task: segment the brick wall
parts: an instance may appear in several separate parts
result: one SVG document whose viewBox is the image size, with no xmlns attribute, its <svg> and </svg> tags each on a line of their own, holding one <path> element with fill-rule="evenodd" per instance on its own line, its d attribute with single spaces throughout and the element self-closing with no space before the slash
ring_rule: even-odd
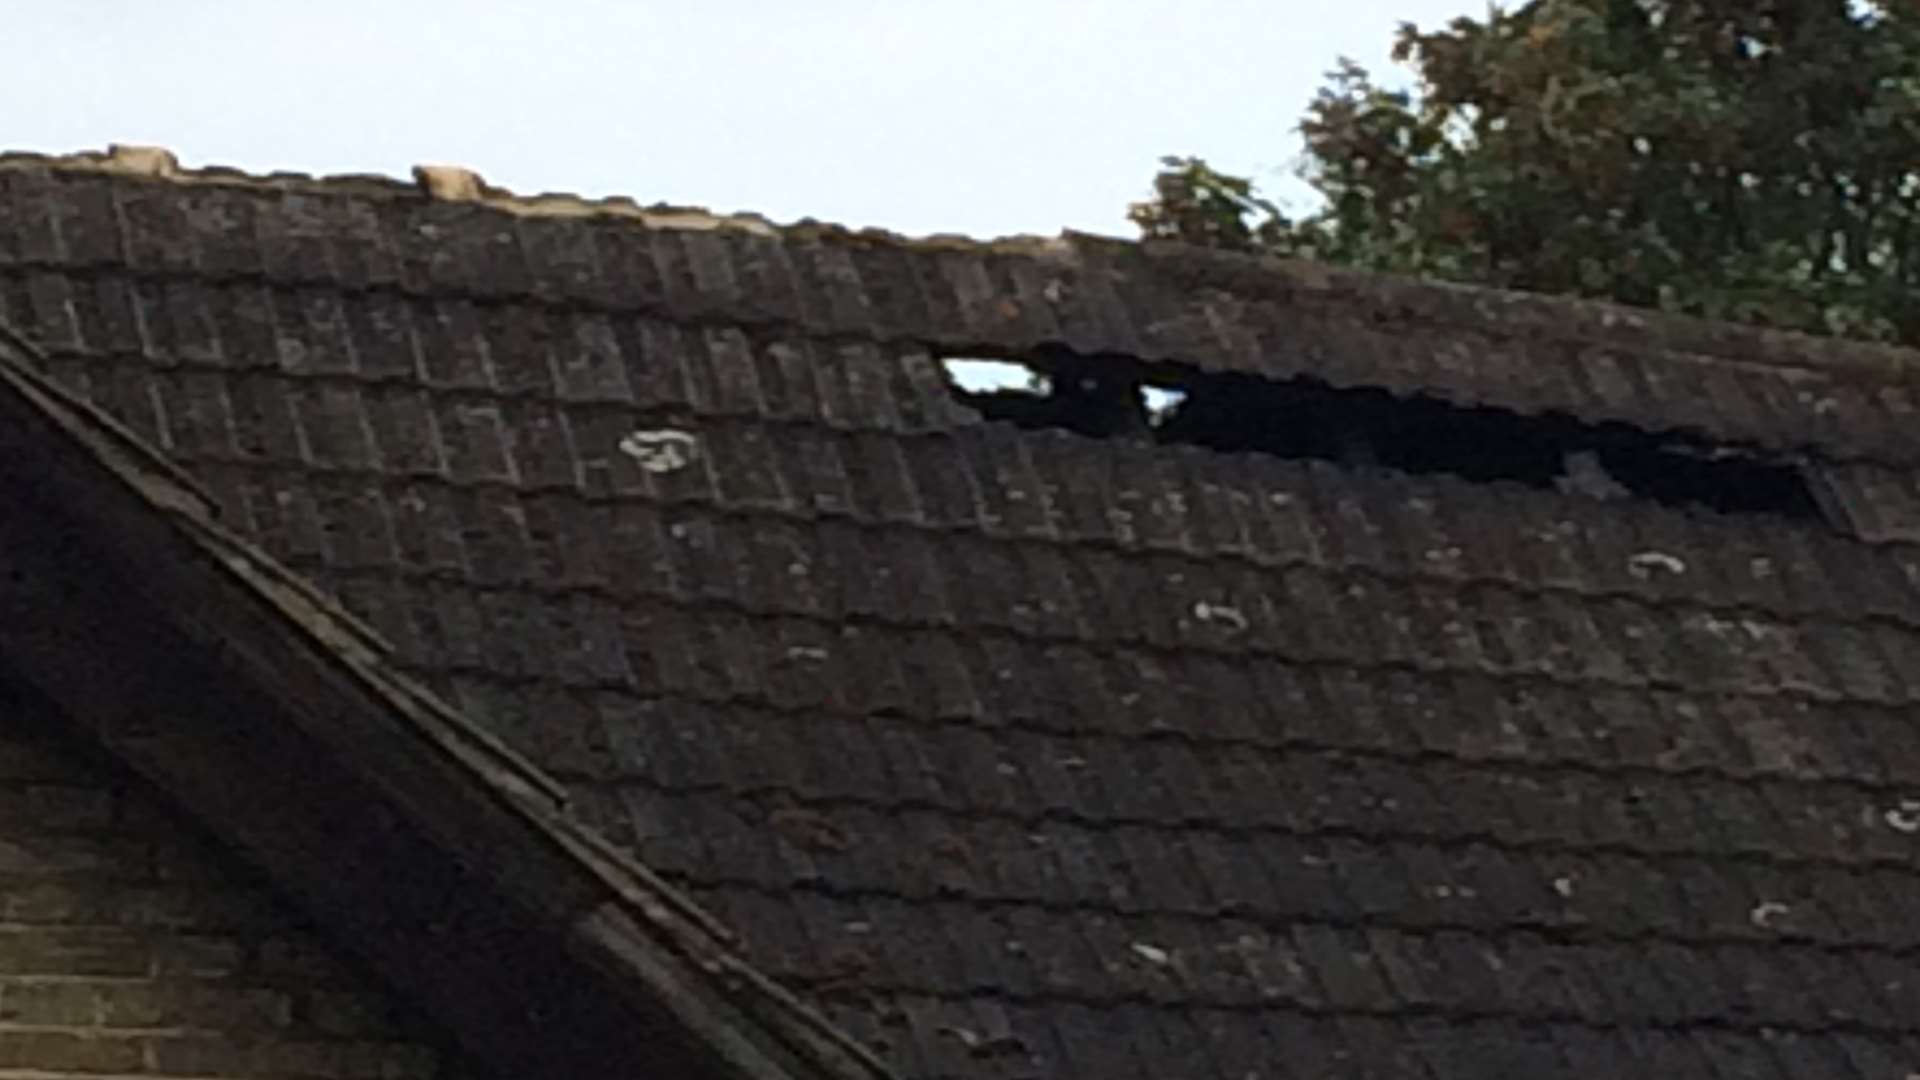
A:
<svg viewBox="0 0 1920 1080">
<path fill-rule="evenodd" d="M 62 728 L 45 704 L 0 682 L 0 1078 L 111 1074 L 160 1077 L 363 1078 L 406 1080 L 450 1073 L 422 1025 L 411 1021 L 360 970 L 338 958 L 243 866 L 165 804 L 164 797 Z"/>
</svg>

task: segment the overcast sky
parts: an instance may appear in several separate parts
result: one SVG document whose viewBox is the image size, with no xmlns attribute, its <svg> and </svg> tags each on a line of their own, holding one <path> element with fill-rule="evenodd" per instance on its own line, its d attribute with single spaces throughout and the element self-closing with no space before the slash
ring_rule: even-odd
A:
<svg viewBox="0 0 1920 1080">
<path fill-rule="evenodd" d="M 7 36 L 0 76 L 4 148 L 65 152 L 130 141 L 168 146 L 188 165 L 405 175 L 415 162 L 459 163 L 519 192 L 568 191 L 762 212 L 781 222 L 808 216 L 911 233 L 1053 234 L 1063 227 L 1126 235 L 1125 206 L 1144 195 L 1160 154 L 1198 154 L 1287 194 L 1302 108 L 1342 53 L 1381 71 L 1398 21 L 1437 26 L 1460 14 L 1484 14 L 1485 0 L 686 0 L 677 1 L 337 0 L 301 4 L 202 0 L 0 0 Z"/>
</svg>

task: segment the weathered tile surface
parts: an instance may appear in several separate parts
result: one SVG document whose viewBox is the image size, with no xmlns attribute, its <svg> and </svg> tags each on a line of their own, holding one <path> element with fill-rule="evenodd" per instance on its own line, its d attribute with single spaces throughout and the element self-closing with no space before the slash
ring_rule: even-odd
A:
<svg viewBox="0 0 1920 1080">
<path fill-rule="evenodd" d="M 1909 545 L 1919 439 L 1903 378 L 1910 356 L 1601 309 L 1103 242 L 918 245 L 830 231 L 693 230 L 432 204 L 401 189 L 222 187 L 0 168 L 0 315 L 47 349 L 56 374 L 198 474 L 239 529 L 341 596 L 424 679 L 568 782 L 584 815 L 728 919 L 761 963 L 917 1077 L 1702 1076 L 1897 1077 L 1920 1069 L 1920 732 L 1920 550 Z M 947 347 L 1014 349 L 1045 339 L 1223 370 L 1317 374 L 1328 380 L 1815 451 L 1829 460 L 1842 529 L 1587 500 L 1546 492 L 984 426 L 947 400 L 932 354 Z"/>
</svg>

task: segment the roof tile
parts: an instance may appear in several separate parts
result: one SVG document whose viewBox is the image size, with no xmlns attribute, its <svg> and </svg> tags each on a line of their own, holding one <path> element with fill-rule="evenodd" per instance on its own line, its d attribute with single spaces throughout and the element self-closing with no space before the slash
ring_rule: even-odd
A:
<svg viewBox="0 0 1920 1080">
<path fill-rule="evenodd" d="M 780 431 L 783 449 L 778 462 L 783 470 L 785 486 L 799 511 L 822 517 L 860 513 L 861 507 L 856 498 L 845 457 L 852 449 L 847 441 L 819 430 L 794 427 Z"/>
<path fill-rule="evenodd" d="M 273 317 L 273 294 L 264 287 L 244 282 L 235 282 L 219 287 L 206 287 L 203 292 L 221 349 L 220 362 L 226 367 L 237 370 L 278 367 L 280 362 L 278 339 Z M 102 277 L 96 281 L 95 292 L 102 312 L 126 310 L 131 315 L 123 283 L 114 278 Z M 102 326 L 112 326 L 113 340 L 120 341 L 131 339 L 133 333 L 112 322 L 102 322 Z"/>
<path fill-rule="evenodd" d="M 486 592 L 475 597 L 482 616 L 477 637 L 480 649 L 479 664 L 485 669 L 510 678 L 552 678 L 553 664 L 550 647 L 542 626 L 541 612 L 530 609 L 510 593 Z"/>
<path fill-rule="evenodd" d="M 436 410 L 437 426 L 443 437 L 452 479 L 457 482 L 517 484 L 520 480 L 508 447 L 508 429 L 501 405 L 491 401 L 484 403 L 441 399 Z M 308 453 L 313 453 L 315 447 L 309 442 Z"/>
<path fill-rule="evenodd" d="M 776 341 L 764 345 L 743 336 L 727 335 L 717 344 L 716 353 L 724 356 L 727 371 L 721 397 L 730 404 L 721 407 L 737 410 L 751 408 L 772 419 L 816 421 L 827 415 L 821 403 L 814 347 L 805 341 Z"/>
<path fill-rule="evenodd" d="M 57 262 L 63 256 L 61 240 L 57 230 L 54 207 L 58 192 L 51 172 L 43 168 L 14 168 L 0 172 L 0 241 L 0 263 L 11 265 L 27 262 Z"/>
<path fill-rule="evenodd" d="M 1109 513 L 1110 498 L 1109 485 L 1115 468 L 1098 443 L 1058 431 L 1043 431 L 1024 438 L 1042 489 L 1042 497 L 1050 515 L 1054 532 L 1062 539 L 1101 542 L 1119 542 L 1131 536 L 1130 530 L 1118 527 Z"/>
<path fill-rule="evenodd" d="M 778 510 L 787 509 L 790 502 L 777 461 L 778 448 L 768 433 L 757 426 L 725 424 L 708 426 L 702 433 L 700 456 L 706 460 L 722 500 L 731 506 Z"/>
<path fill-rule="evenodd" d="M 195 268 L 196 245 L 193 241 L 192 223 L 172 185 L 163 183 L 117 184 L 114 189 L 114 201 L 122 228 L 128 265 L 136 270 L 163 273 L 191 273 Z"/>
<path fill-rule="evenodd" d="M 1798 1032 L 1770 1030 L 1762 1033 L 1765 1046 L 1774 1056 L 1774 1062 L 1782 1071 L 1781 1075 L 1797 1080 L 1813 1080 L 1826 1077 L 1855 1077 L 1847 1062 L 1845 1053 L 1831 1038 L 1805 1035 Z"/>
<path fill-rule="evenodd" d="M 134 311 L 125 296 L 125 283 L 109 277 L 75 286 L 68 277 L 47 271 L 29 271 L 21 276 L 12 278 L 0 292 L 9 324 L 32 334 L 50 352 L 90 350 L 98 352 L 142 354 L 144 343 L 134 322 Z"/>
<path fill-rule="evenodd" d="M 863 329 L 872 325 L 872 313 L 860 272 L 850 251 L 839 243 L 816 238 L 810 240 L 788 241 L 787 250 L 801 287 L 810 328 L 830 333 Z"/>
<path fill-rule="evenodd" d="M 328 283 L 336 280 L 333 238 L 340 233 L 349 200 L 305 192 L 281 192 L 263 204 L 256 200 L 254 212 L 230 210 L 226 216 L 237 223 L 251 219 L 260 257 L 260 269 L 270 281 L 282 284 Z M 249 248 L 246 235 L 222 235 L 220 218 L 201 219 L 199 237 L 203 261 L 236 256 L 214 254 L 228 248 Z M 253 268 L 235 267 L 245 273 Z"/>
<path fill-rule="evenodd" d="M 1031 343 L 1064 343 L 1082 355 L 1113 351 L 1113 346 L 1080 295 L 1084 280 L 1064 267 L 1030 258 L 989 253 L 985 261 L 1016 338 Z"/>
<path fill-rule="evenodd" d="M 935 508 L 916 481 L 915 462 L 909 451 L 896 441 L 878 433 L 858 432 L 830 441 L 851 495 L 849 507 L 854 516 L 864 521 L 881 522 L 917 523 L 940 510 Z M 955 487 L 964 484 L 964 478 L 950 481 Z M 938 490 L 933 497 L 948 495 L 948 490 Z"/>
<path fill-rule="evenodd" d="M 358 373 L 367 378 L 417 383 L 423 380 L 421 348 L 414 331 L 414 305 L 390 295 L 375 292 L 343 303 L 345 346 L 354 358 Z"/>
<path fill-rule="evenodd" d="M 555 313 L 551 315 L 548 329 L 551 333 L 550 352 L 554 391 L 560 400 L 572 402 L 600 402 L 625 405 L 634 399 L 627 381 L 628 366 L 620 338 L 612 318 L 598 313 Z M 528 384 L 533 393 L 539 393 L 545 389 L 530 380 Z"/>
<path fill-rule="evenodd" d="M 1905 784 L 1920 784 L 1920 732 L 1902 710 L 1861 709 L 1852 712 L 1849 718 L 1856 729 L 1862 745 L 1871 748 L 1873 761 L 1889 782 Z"/>
<path fill-rule="evenodd" d="M 997 299 L 994 309 L 1001 321 L 997 337 L 1011 339 L 1024 345 L 1064 342 L 1080 353 L 1102 352 L 1104 343 L 1088 334 L 1084 325 L 1075 328 L 1080 332 L 1071 336 L 1061 320 L 1061 307 L 1073 286 L 1068 277 L 1027 257 L 1013 256 L 990 250 L 983 259 Z"/>
<path fill-rule="evenodd" d="M 604 599 L 576 592 L 566 599 L 554 598 L 547 602 L 544 623 L 551 636 L 556 677 L 562 682 L 574 686 L 600 686 L 626 683 L 628 675 L 618 613 Z"/>
<path fill-rule="evenodd" d="M 1853 1080 L 1859 1076 L 1848 1062 L 1846 1053 L 1833 1039 L 1822 1036 L 1777 1031 L 1767 1033 L 1767 1042 L 1785 1073 L 1792 1080 L 1822 1080 L 1829 1077 L 1841 1077 Z"/>
<path fill-rule="evenodd" d="M 346 375 L 355 372 L 356 362 L 349 339 L 347 320 L 339 297 L 331 292 L 318 289 L 278 290 L 273 293 L 279 367 L 294 375 Z M 163 307 L 157 295 L 141 296 L 142 311 L 158 311 L 161 317 L 148 316 L 145 321 L 151 339 L 156 327 L 165 326 Z M 172 343 L 163 338 L 152 343 L 154 348 L 165 351 Z"/>
<path fill-rule="evenodd" d="M 565 317 L 531 305 L 511 304 L 484 304 L 477 308 L 495 391 L 505 397 L 553 394 L 560 381 L 557 377 L 557 352 L 567 349 L 569 330 L 552 320 Z"/>
<path fill-rule="evenodd" d="M 927 525 L 950 527 L 976 527 L 981 513 L 978 481 L 967 462 L 962 442 L 958 439 L 945 436 L 902 440 L 898 445 L 906 460 L 914 491 L 918 492 L 923 519 Z"/>
<path fill-rule="evenodd" d="M 1575 369 L 1588 394 L 1580 403 L 1582 413 L 1591 413 L 1607 419 L 1635 422 L 1655 411 L 1657 399 L 1644 376 L 1643 367 L 1632 354 L 1621 348 L 1595 344 L 1576 348 Z"/>
<path fill-rule="evenodd" d="M 962 437 L 958 443 L 977 480 L 982 503 L 981 528 L 990 535 L 1024 538 L 1052 539 L 1054 535 L 1052 509 L 1043 483 L 1026 451 L 1028 441 L 1008 425 L 989 425 L 975 437 Z"/>
<path fill-rule="evenodd" d="M 884 338 L 923 336 L 930 323 L 928 306 L 922 295 L 921 283 L 914 267 L 915 261 L 894 245 L 881 243 L 865 243 L 851 246 L 846 249 L 865 288 L 871 312 L 871 325 L 876 336 Z"/>
<path fill-rule="evenodd" d="M 1188 852 L 1195 865 L 1198 886 L 1205 888 L 1209 895 L 1207 908 L 1225 915 L 1249 915 L 1267 908 L 1267 897 L 1276 892 L 1276 884 L 1266 871 L 1266 860 L 1256 855 L 1252 848 L 1260 840 L 1210 831 L 1197 831 L 1188 840 Z"/>
<path fill-rule="evenodd" d="M 1718 1076 L 1743 1080 L 1786 1080 L 1778 1068 L 1777 1059 L 1766 1045 L 1742 1033 L 1738 1034 L 1707 1029 L 1697 1029 L 1689 1033 L 1701 1046 L 1712 1068 Z"/>
<path fill-rule="evenodd" d="M 767 411 L 767 404 L 761 391 L 753 344 L 741 331 L 731 328 L 709 328 L 699 332 L 689 332 L 677 338 L 684 355 L 687 384 L 695 389 L 693 402 L 697 408 L 712 415 L 735 417 L 759 416 Z"/>
<path fill-rule="evenodd" d="M 36 257 L 78 268 L 125 264 L 127 254 L 115 192 L 117 186 L 105 177 L 80 173 L 63 173 L 54 178 L 45 190 L 48 197 L 45 214 L 52 224 L 54 246 L 39 246 L 47 238 L 35 232 L 23 234 L 22 253 L 31 258 Z"/>
<path fill-rule="evenodd" d="M 465 575 L 468 570 L 467 555 L 460 532 L 454 489 L 438 485 L 412 485 L 401 490 L 389 503 L 400 565 L 420 572 Z"/>
<path fill-rule="evenodd" d="M 397 553 L 393 527 L 385 498 L 378 488 L 362 478 L 328 477 L 315 483 L 317 507 L 327 541 L 326 561 L 329 566 L 343 568 L 390 567 L 396 564 Z"/>
<path fill-rule="evenodd" d="M 299 464 L 304 458 L 291 397 L 280 380 L 261 375 L 247 375 L 234 379 L 229 385 L 235 426 L 236 446 L 240 456 L 282 464 Z"/>
<path fill-rule="evenodd" d="M 227 382 L 220 377 L 203 371 L 161 373 L 156 378 L 156 388 L 169 439 L 167 450 L 179 460 L 186 462 L 233 459 L 236 455 L 232 407 L 227 397 Z"/>
<path fill-rule="evenodd" d="M 323 469 L 369 471 L 376 467 L 372 434 L 359 388 L 349 384 L 313 383 L 294 387 L 290 394 L 308 462 Z"/>
<path fill-rule="evenodd" d="M 420 349 L 424 379 L 429 386 L 476 390 L 490 389 L 493 384 L 492 362 L 479 308 L 463 300 L 440 300 L 422 304 L 415 312 L 414 325 Z"/>
<path fill-rule="evenodd" d="M 613 302 L 616 295 L 600 265 L 595 232 L 606 232 L 583 218 L 545 215 L 520 215 L 511 222 L 530 271 L 529 293 L 547 303 L 605 306 Z"/>
<path fill-rule="evenodd" d="M 597 386 L 596 396 L 602 392 L 611 393 L 614 386 L 623 382 L 635 406 L 642 410 L 706 409 L 711 395 L 705 392 L 707 378 L 693 370 L 692 331 L 662 322 L 620 314 L 609 317 L 613 343 L 595 340 L 596 353 L 591 377 L 581 389 Z M 600 366 L 616 351 L 625 369 L 621 380 Z"/>
<path fill-rule="evenodd" d="M 795 324 L 803 322 L 806 316 L 802 287 L 798 282 L 785 244 L 778 240 L 744 231 L 729 231 L 725 238 L 730 250 L 736 279 L 744 293 L 769 322 Z"/>
<path fill-rule="evenodd" d="M 661 268 L 654 255 L 652 231 L 640 228 L 588 225 L 597 266 L 609 299 L 623 309 L 659 310 L 665 306 L 666 285 Z M 536 258 L 542 249 L 529 246 L 530 259 Z"/>
</svg>

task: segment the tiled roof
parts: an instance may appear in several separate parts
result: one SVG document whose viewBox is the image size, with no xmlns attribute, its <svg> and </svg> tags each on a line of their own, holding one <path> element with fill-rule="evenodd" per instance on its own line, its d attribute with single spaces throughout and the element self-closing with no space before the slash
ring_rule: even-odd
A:
<svg viewBox="0 0 1920 1080">
<path fill-rule="evenodd" d="M 377 626 L 409 669 L 564 781 L 579 812 L 739 930 L 755 960 L 913 1077 L 995 1078 L 1663 1076 L 1899 1079 L 1920 1070 L 1920 595 L 1908 513 L 1920 450 L 1911 354 L 1581 304 L 1363 277 L 1314 267 L 1099 240 L 928 241 L 562 199 L 430 198 L 400 183 L 177 173 L 169 163 L 12 157 L 0 163 L 0 315 L 50 354 L 51 376 L 110 411 L 207 487 L 226 520 Z M 1208 370 L 1316 379 L 1788 453 L 1833 484 L 1834 524 L 1711 513 L 1537 489 L 984 424 L 947 392 L 942 354 L 1015 355 L 1042 343 Z"/>
</svg>

